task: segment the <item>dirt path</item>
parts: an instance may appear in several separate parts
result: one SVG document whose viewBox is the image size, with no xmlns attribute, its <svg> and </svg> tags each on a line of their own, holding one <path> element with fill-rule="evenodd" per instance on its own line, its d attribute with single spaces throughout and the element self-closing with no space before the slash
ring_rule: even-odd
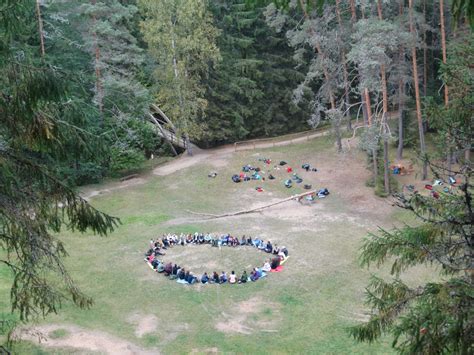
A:
<svg viewBox="0 0 474 355">
<path fill-rule="evenodd" d="M 233 145 L 224 146 L 207 150 L 196 150 L 194 155 L 190 156 L 185 153 L 178 158 L 154 169 L 153 174 L 161 176 L 165 176 L 186 168 L 190 167 L 207 160 L 211 162 L 217 160 L 226 159 L 234 155 L 235 149 Z M 246 146 L 240 146 L 238 150 L 253 149 L 258 149 L 276 147 L 285 146 L 297 143 L 302 143 L 312 139 L 328 135 L 330 131 L 317 132 L 306 136 L 279 141 L 253 143 Z M 277 136 L 274 140 L 278 140 Z"/>
</svg>

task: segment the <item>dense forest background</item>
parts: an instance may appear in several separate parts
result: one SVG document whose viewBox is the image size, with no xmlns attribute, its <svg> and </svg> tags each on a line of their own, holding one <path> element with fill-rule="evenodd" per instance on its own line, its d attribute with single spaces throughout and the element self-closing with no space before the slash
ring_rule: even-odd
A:
<svg viewBox="0 0 474 355">
<path fill-rule="evenodd" d="M 398 146 L 397 158 L 403 158 L 403 147 L 418 147 L 422 156 L 426 152 L 424 133 L 440 128 L 435 119 L 427 119 L 427 111 L 436 112 L 436 105 L 449 102 L 447 85 L 443 85 L 441 68 L 447 60 L 447 43 L 467 41 L 471 34 L 463 16 L 454 21 L 448 4 L 441 1 L 369 1 L 327 2 L 321 9 L 306 1 L 286 1 L 279 7 L 272 2 L 236 0 L 198 1 L 97 0 L 65 1 L 42 0 L 19 5 L 26 27 L 3 43 L 29 60 L 36 60 L 67 78 L 64 84 L 67 97 L 62 114 L 71 116 L 70 121 L 87 135 L 88 152 L 72 145 L 56 169 L 72 186 L 95 182 L 106 176 L 137 169 L 150 157 L 172 155 L 173 151 L 157 133 L 157 128 L 147 119 L 151 104 L 157 104 L 170 118 L 178 134 L 204 148 L 250 138 L 273 136 L 310 129 L 327 122 L 332 124 L 340 150 L 344 125 L 350 132 L 353 119 L 362 117 L 368 129 L 363 133 L 363 147 L 373 163 L 374 180 L 380 179 L 384 170 L 384 191 L 390 190 L 387 172 L 389 143 Z M 446 159 L 455 162 L 467 147 L 449 147 Z M 387 121 L 388 111 L 398 111 L 399 124 L 392 131 Z"/>
</svg>

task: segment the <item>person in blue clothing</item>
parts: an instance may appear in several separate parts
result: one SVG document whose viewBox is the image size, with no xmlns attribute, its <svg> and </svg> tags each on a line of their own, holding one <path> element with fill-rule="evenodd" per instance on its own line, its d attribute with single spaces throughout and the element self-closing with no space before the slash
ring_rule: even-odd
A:
<svg viewBox="0 0 474 355">
<path fill-rule="evenodd" d="M 226 273 L 224 272 L 226 271 L 222 271 L 222 273 L 219 278 L 219 283 L 222 284 L 227 282 L 228 278 Z"/>
<path fill-rule="evenodd" d="M 209 277 L 206 271 L 202 276 L 201 279 L 201 283 L 205 284 L 209 282 Z"/>
</svg>

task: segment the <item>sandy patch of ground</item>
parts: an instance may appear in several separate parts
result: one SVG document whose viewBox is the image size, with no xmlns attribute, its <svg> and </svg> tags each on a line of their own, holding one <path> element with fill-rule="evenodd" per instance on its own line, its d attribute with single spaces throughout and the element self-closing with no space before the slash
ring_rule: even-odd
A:
<svg viewBox="0 0 474 355">
<path fill-rule="evenodd" d="M 143 335 L 155 332 L 158 326 L 158 319 L 153 315 L 134 314 L 129 318 L 129 322 L 135 325 L 135 335 L 139 338 L 143 337 Z"/>
<path fill-rule="evenodd" d="M 108 354 L 123 354 L 127 355 L 144 354 L 159 354 L 158 349 L 144 349 L 132 343 L 104 332 L 98 331 L 93 331 L 71 325 L 60 325 L 55 324 L 51 325 L 38 326 L 30 328 L 26 328 L 19 330 L 15 336 L 21 339 L 34 342 L 46 347 L 57 348 L 71 348 L 88 353 L 92 351 Z M 66 330 L 66 336 L 59 338 L 52 338 L 50 334 L 57 330 Z"/>
<path fill-rule="evenodd" d="M 215 328 L 219 331 L 230 335 L 241 334 L 250 334 L 256 330 L 260 332 L 276 332 L 279 330 L 274 326 L 279 323 L 277 320 L 281 317 L 279 313 L 279 305 L 272 302 L 265 302 L 260 298 L 254 297 L 250 299 L 239 303 L 233 308 L 231 313 L 222 313 L 219 321 L 215 324 Z M 268 313 L 272 316 L 267 318 L 265 313 Z"/>
</svg>

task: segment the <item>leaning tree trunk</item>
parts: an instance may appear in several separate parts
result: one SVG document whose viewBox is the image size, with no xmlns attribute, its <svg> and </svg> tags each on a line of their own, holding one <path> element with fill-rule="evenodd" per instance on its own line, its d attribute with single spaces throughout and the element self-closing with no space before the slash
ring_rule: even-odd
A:
<svg viewBox="0 0 474 355">
<path fill-rule="evenodd" d="M 416 49 L 416 45 L 414 41 L 415 37 L 415 32 L 413 16 L 413 0 L 409 0 L 409 12 L 410 32 L 413 37 L 412 49 L 411 47 L 412 54 L 413 76 L 415 93 L 416 111 L 418 125 L 420 144 L 420 151 L 423 161 L 422 176 L 422 180 L 427 180 L 427 171 L 426 150 L 424 132 L 422 119 L 421 106 L 420 94 L 419 89 L 418 72 L 417 61 Z"/>
<path fill-rule="evenodd" d="M 40 0 L 36 0 L 36 11 L 38 22 L 38 28 L 40 39 L 40 49 L 41 57 L 44 57 L 45 55 L 44 33 L 43 26 L 43 22 L 41 12 L 40 4 Z"/>
</svg>

